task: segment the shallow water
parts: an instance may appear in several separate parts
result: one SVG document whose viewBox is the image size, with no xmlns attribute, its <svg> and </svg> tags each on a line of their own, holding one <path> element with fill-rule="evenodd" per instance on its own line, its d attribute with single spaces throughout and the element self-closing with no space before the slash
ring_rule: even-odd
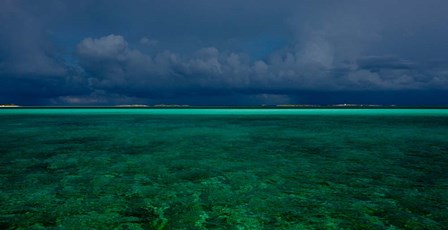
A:
<svg viewBox="0 0 448 230">
<path fill-rule="evenodd" d="M 2 186 L 0 196 L 0 229 L 244 229 L 444 229 L 448 224 L 448 109 L 1 109 L 0 114 L 0 180 Z"/>
</svg>

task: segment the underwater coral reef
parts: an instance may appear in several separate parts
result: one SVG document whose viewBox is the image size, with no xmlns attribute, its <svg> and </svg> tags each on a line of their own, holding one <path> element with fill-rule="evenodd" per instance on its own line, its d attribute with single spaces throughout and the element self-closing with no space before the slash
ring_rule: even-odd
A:
<svg viewBox="0 0 448 230">
<path fill-rule="evenodd" d="M 1 181 L 0 204 L 0 229 L 444 229 L 448 224 L 448 115 L 378 115 L 368 116 L 364 114 L 342 115 L 272 114 L 223 114 L 156 114 L 136 112 L 130 108 L 129 112 L 116 114 L 51 112 L 47 113 L 0 113 L 0 166 Z"/>
</svg>

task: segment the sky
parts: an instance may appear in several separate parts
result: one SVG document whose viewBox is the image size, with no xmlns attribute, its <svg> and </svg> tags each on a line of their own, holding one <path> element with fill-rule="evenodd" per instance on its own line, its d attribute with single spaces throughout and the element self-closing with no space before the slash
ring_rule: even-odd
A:
<svg viewBox="0 0 448 230">
<path fill-rule="evenodd" d="M 165 104 L 214 105 L 337 104 L 426 105 L 448 105 L 448 0 L 316 0 L 190 0 L 76 0 L 1 0 L 0 5 L 0 104 L 12 103 L 22 105 L 72 105 Z"/>
</svg>

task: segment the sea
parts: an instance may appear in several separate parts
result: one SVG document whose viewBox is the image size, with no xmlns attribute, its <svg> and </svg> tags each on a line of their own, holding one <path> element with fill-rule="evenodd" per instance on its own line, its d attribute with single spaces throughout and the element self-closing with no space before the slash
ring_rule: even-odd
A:
<svg viewBox="0 0 448 230">
<path fill-rule="evenodd" d="M 0 112 L 0 229 L 249 229 L 448 229 L 448 108 L 169 108 L 3 108 Z"/>
</svg>

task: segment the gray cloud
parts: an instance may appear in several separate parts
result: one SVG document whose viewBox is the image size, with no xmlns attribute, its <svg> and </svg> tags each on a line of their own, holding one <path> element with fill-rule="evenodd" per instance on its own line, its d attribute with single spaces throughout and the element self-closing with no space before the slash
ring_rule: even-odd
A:
<svg viewBox="0 0 448 230">
<path fill-rule="evenodd" d="M 216 88 L 227 89 L 236 91 L 248 88 L 264 89 L 311 90 L 329 89 L 336 90 L 369 90 L 440 88 L 446 88 L 446 75 L 438 76 L 426 76 L 418 66 L 410 61 L 389 56 L 367 56 L 352 60 L 348 59 L 343 62 L 336 63 L 330 58 L 332 51 L 328 44 L 323 44 L 318 40 L 313 44 L 301 49 L 286 50 L 275 53 L 266 61 L 260 60 L 251 60 L 249 56 L 245 54 L 229 52 L 221 52 L 215 47 L 202 48 L 188 56 L 166 51 L 151 56 L 138 50 L 129 48 L 123 36 L 115 35 L 110 35 L 96 39 L 88 38 L 79 43 L 77 51 L 82 65 L 90 74 L 93 87 L 110 90 L 127 91 L 138 91 L 141 95 L 146 91 L 151 92 L 155 90 L 180 90 L 208 88 Z"/>
</svg>

